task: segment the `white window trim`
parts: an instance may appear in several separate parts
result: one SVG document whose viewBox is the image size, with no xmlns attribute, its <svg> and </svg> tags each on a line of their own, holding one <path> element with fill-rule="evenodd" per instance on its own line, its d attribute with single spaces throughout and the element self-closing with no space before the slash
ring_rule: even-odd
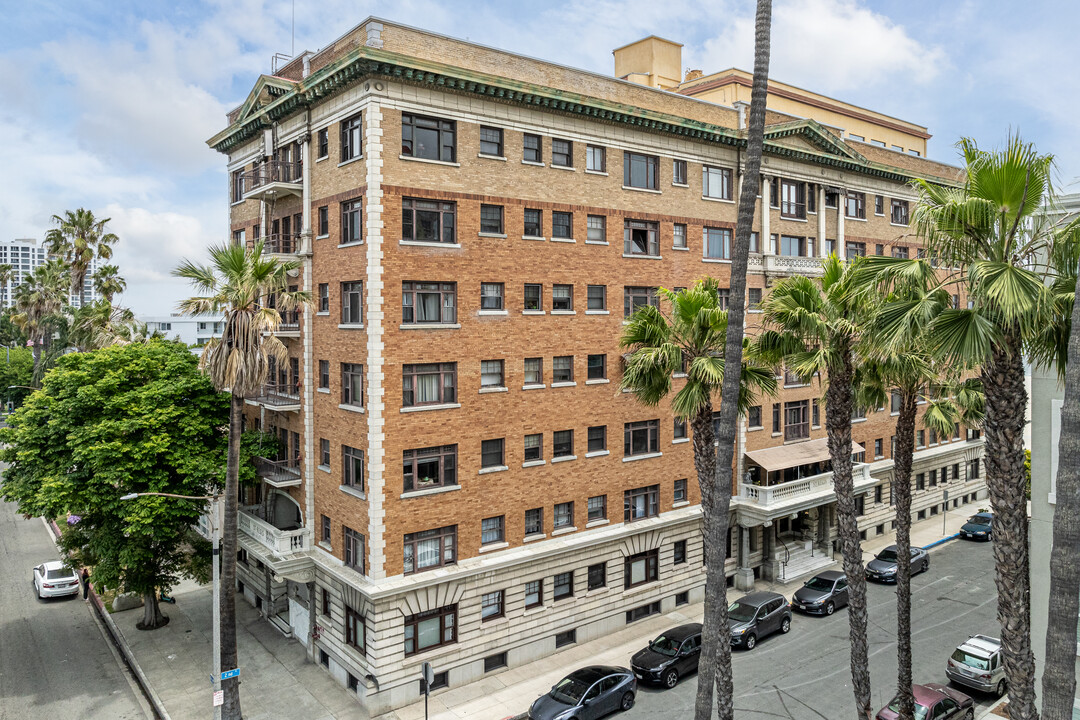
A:
<svg viewBox="0 0 1080 720">
<path fill-rule="evenodd" d="M 664 454 L 661 452 L 655 452 L 646 454 L 633 456 L 623 457 L 622 460 L 623 463 L 660 457 Z"/>
<path fill-rule="evenodd" d="M 626 190 L 656 194 L 662 194 L 662 191 L 658 189 L 640 188 L 629 186 L 623 185 L 621 189 Z"/>
<path fill-rule="evenodd" d="M 488 386 L 486 387 L 481 387 L 478 392 L 480 394 L 497 393 L 504 392 L 508 392 L 508 387 L 504 386 Z"/>
<path fill-rule="evenodd" d="M 460 403 L 441 403 L 443 404 L 438 404 L 414 406 L 409 406 L 400 408 L 400 413 L 404 413 L 453 409 L 459 408 L 461 407 Z"/>
<path fill-rule="evenodd" d="M 551 382 L 551 388 L 572 387 L 578 386 L 576 381 L 564 381 L 562 382 Z"/>
<path fill-rule="evenodd" d="M 480 158 L 495 160 L 503 161 L 507 161 L 507 157 L 503 156 L 487 154 L 483 153 L 478 153 L 477 157 Z"/>
<path fill-rule="evenodd" d="M 482 231 L 477 233 L 478 237 L 483 238 L 492 238 L 503 239 L 507 238 L 507 233 L 498 233 L 484 232 Z"/>
<path fill-rule="evenodd" d="M 585 457 L 587 458 L 600 457 L 610 455 L 610 450 L 603 450 L 601 451 L 586 452 Z"/>
<path fill-rule="evenodd" d="M 483 310 L 478 310 L 478 316 L 507 316 L 509 311 L 505 309 L 501 310 L 491 310 L 489 309 L 485 310 L 481 309 Z"/>
<path fill-rule="evenodd" d="M 529 390 L 542 389 L 546 388 L 546 384 L 540 383 L 542 384 L 528 384 L 522 386 L 522 390 Z"/>
<path fill-rule="evenodd" d="M 443 486 L 439 487 L 408 491 L 401 493 L 399 497 L 404 499 L 444 493 L 462 489 L 460 483 L 455 485 Z"/>
<path fill-rule="evenodd" d="M 547 311 L 541 310 L 522 310 L 522 315 L 545 315 Z"/>
<path fill-rule="evenodd" d="M 364 323 L 339 323 L 337 327 L 340 329 L 364 329 Z"/>
<path fill-rule="evenodd" d="M 537 460 L 526 461 L 522 463 L 521 467 L 524 468 L 534 467 L 541 466 L 546 464 L 546 459 L 539 459 Z"/>
<path fill-rule="evenodd" d="M 585 385 L 595 385 L 606 384 L 610 383 L 610 378 L 598 378 L 596 379 L 588 379 L 585 381 Z"/>
<path fill-rule="evenodd" d="M 575 315 L 578 313 L 574 310 L 552 310 L 551 313 L 553 315 Z"/>
<path fill-rule="evenodd" d="M 481 468 L 478 472 L 479 475 L 489 474 L 499 472 L 505 471 L 509 470 L 509 467 L 505 465 L 499 465 L 485 468 Z"/>
<path fill-rule="evenodd" d="M 454 167 L 460 167 L 460 163 L 445 161 L 428 159 L 426 158 L 421 158 L 399 154 L 398 158 L 405 161 L 439 165 Z"/>
<path fill-rule="evenodd" d="M 411 323 L 409 324 L 403 324 L 399 325 L 399 330 L 442 330 L 461 329 L 460 323 Z"/>
<path fill-rule="evenodd" d="M 586 315 L 609 315 L 611 311 L 607 310 L 588 310 L 584 310 Z"/>
<path fill-rule="evenodd" d="M 572 461 L 577 459 L 577 455 L 571 455 L 567 456 L 554 457 L 550 460 L 552 464 L 563 462 Z"/>
<path fill-rule="evenodd" d="M 365 413 L 364 407 L 347 404 L 342 403 L 338 405 L 339 409 L 345 410 L 350 412 Z"/>
<path fill-rule="evenodd" d="M 399 245 L 404 246 L 429 247 L 432 248 L 459 249 L 462 247 L 460 243 L 447 243 L 432 241 L 419 241 L 404 239 L 399 239 Z"/>
<path fill-rule="evenodd" d="M 634 254 L 623 253 L 622 256 L 624 258 L 645 259 L 656 260 L 662 260 L 664 256 L 660 255 Z"/>
<path fill-rule="evenodd" d="M 522 235 L 521 238 L 522 240 L 533 241 L 546 241 L 547 238 L 543 236 L 536 236 Z"/>
</svg>

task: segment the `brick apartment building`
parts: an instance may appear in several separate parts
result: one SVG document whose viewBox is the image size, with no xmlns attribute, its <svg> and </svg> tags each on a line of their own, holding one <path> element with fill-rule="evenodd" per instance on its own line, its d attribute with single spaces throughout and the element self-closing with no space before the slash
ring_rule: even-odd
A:
<svg viewBox="0 0 1080 720">
<path fill-rule="evenodd" d="M 363 700 L 373 715 L 417 700 L 421 662 L 434 664 L 437 686 L 457 686 L 704 597 L 699 501 L 687 429 L 666 406 L 649 409 L 618 389 L 623 321 L 635 306 L 655 301 L 655 287 L 685 287 L 707 274 L 727 280 L 745 135 L 749 74 L 734 70 L 682 80 L 680 46 L 654 36 L 615 51 L 616 77 L 601 76 L 370 18 L 321 51 L 305 53 L 258 82 L 210 145 L 228 156 L 231 228 L 236 243 L 262 238 L 272 252 L 303 260 L 295 284 L 311 292 L 316 304 L 281 326 L 289 357 L 250 406 L 246 424 L 278 434 L 287 451 L 258 464 L 263 484 L 241 513 L 241 579 L 243 594 Z M 791 274 L 817 275 L 825 254 L 916 254 L 920 244 L 907 228 L 914 176 L 955 183 L 959 170 L 925 159 L 927 129 L 776 82 L 770 90 L 762 189 L 748 281 L 751 313 L 775 281 Z M 817 386 L 784 377 L 779 397 L 765 398 L 740 421 L 728 567 L 732 585 L 749 589 L 756 578 L 788 580 L 832 561 L 837 523 Z M 964 427 L 940 439 L 919 426 L 912 510 L 920 517 L 939 512 L 946 490 L 953 508 L 984 496 L 978 434 Z M 889 528 L 894 418 L 886 408 L 852 420 L 862 530 L 871 537 Z"/>
</svg>

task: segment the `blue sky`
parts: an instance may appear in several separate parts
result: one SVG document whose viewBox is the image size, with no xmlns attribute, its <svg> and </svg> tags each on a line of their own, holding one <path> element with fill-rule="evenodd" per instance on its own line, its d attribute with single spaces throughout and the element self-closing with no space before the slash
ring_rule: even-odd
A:
<svg viewBox="0 0 1080 720">
<path fill-rule="evenodd" d="M 43 237 L 52 214 L 83 206 L 112 219 L 112 229 L 122 237 L 115 257 L 130 285 L 122 301 L 141 314 L 169 313 L 188 289 L 168 275 L 182 257 L 201 257 L 204 247 L 227 236 L 227 185 L 223 158 L 207 148 L 204 141 L 224 126 L 224 113 L 242 101 L 275 52 L 291 53 L 292 0 L 216 0 L 166 3 L 149 0 L 0 0 L 6 27 L 0 50 L 0 134 L 7 142 L 5 182 L 0 197 L 5 237 Z M 1080 146 L 1076 141 L 1080 102 L 1080 57 L 1073 31 L 1080 25 L 1080 4 L 1062 1 L 1016 3 L 1012 0 L 871 2 L 853 0 L 774 0 L 772 77 L 930 127 L 930 157 L 954 163 L 956 139 L 967 135 L 988 146 L 998 144 L 1012 128 L 1057 157 L 1059 188 L 1080 192 Z M 371 15 L 601 73 L 613 72 L 612 49 L 652 33 L 683 43 L 683 66 L 711 72 L 733 66 L 752 69 L 753 2 L 749 0 L 568 0 L 544 3 L 329 0 L 295 0 L 295 50 L 317 49 Z"/>
</svg>

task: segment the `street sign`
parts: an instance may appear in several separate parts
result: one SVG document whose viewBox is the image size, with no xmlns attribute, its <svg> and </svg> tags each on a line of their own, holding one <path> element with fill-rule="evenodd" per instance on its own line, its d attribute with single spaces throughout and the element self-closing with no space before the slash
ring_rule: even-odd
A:
<svg viewBox="0 0 1080 720">
<path fill-rule="evenodd" d="M 214 691 L 213 696 L 213 706 L 215 707 L 223 705 L 224 699 L 224 693 L 222 689 L 218 691 Z"/>
<path fill-rule="evenodd" d="M 949 499 L 949 495 L 948 490 L 944 490 L 943 493 L 943 499 L 946 503 Z"/>
<path fill-rule="evenodd" d="M 240 673 L 240 668 L 230 670 L 221 672 L 221 679 L 226 680 L 232 678 L 238 677 Z"/>
</svg>

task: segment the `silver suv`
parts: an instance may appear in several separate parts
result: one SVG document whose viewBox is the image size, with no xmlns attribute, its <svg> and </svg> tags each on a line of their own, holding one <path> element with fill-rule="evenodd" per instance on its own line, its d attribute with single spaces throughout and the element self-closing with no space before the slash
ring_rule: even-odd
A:
<svg viewBox="0 0 1080 720">
<path fill-rule="evenodd" d="M 958 647 L 947 662 L 946 673 L 948 678 L 954 682 L 968 687 L 1002 696 L 1006 693 L 1007 687 L 1000 650 L 1001 644 L 1000 639 L 981 635 L 974 635 Z"/>
</svg>

